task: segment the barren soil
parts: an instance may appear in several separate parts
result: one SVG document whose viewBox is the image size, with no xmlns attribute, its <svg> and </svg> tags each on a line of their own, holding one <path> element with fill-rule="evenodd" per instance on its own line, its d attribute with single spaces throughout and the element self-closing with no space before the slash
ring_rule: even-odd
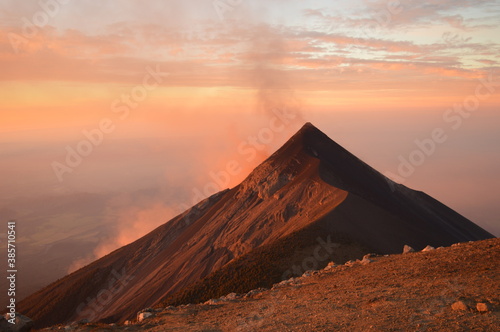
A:
<svg viewBox="0 0 500 332">
<path fill-rule="evenodd" d="M 359 263 L 339 265 L 327 270 L 320 270 L 309 276 L 297 278 L 292 282 L 245 297 L 208 304 L 188 305 L 177 307 L 154 309 L 153 316 L 126 326 L 122 325 L 88 324 L 53 327 L 45 330 L 100 331 L 401 331 L 500 331 L 500 238 L 481 241 L 457 244 L 450 247 L 424 252 L 372 257 L 372 262 L 365 265 Z M 451 305 L 459 300 L 468 306 L 468 310 L 454 310 Z M 476 309 L 477 303 L 487 303 L 488 312 L 480 312 Z"/>
</svg>

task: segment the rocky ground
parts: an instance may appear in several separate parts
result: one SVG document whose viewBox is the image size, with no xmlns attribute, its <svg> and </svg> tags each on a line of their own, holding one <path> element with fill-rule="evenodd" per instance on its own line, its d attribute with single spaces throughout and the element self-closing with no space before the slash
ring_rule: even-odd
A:
<svg viewBox="0 0 500 332">
<path fill-rule="evenodd" d="M 337 265 L 331 263 L 324 270 L 307 272 L 301 277 L 284 281 L 267 290 L 255 290 L 245 294 L 234 294 L 202 304 L 163 308 L 147 309 L 138 314 L 138 319 L 123 325 L 87 324 L 83 323 L 49 328 L 42 331 L 212 331 L 500 331 L 500 238 L 481 241 L 457 244 L 446 248 L 386 256 L 369 256 L 360 261 Z"/>
</svg>

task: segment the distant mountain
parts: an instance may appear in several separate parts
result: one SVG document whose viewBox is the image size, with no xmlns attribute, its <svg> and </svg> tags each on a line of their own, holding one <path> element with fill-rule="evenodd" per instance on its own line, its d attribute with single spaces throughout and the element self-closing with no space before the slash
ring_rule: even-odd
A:
<svg viewBox="0 0 500 332">
<path fill-rule="evenodd" d="M 391 181 L 344 149 L 308 122 L 282 147 L 258 167 L 238 186 L 215 194 L 136 241 L 119 249 L 38 291 L 18 304 L 18 311 L 34 319 L 39 327 L 84 319 L 120 322 L 134 317 L 138 310 L 164 303 L 195 302 L 226 294 L 231 291 L 243 292 L 261 286 L 266 286 L 309 269 L 320 268 L 332 260 L 340 263 L 361 257 L 368 252 L 383 253 L 397 253 L 406 243 L 419 250 L 427 245 L 444 246 L 459 242 L 492 238 L 491 234 L 431 197 Z"/>
</svg>

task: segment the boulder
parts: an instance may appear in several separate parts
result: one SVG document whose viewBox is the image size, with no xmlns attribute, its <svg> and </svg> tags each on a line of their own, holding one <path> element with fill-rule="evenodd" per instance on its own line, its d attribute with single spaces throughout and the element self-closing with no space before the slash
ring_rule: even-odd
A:
<svg viewBox="0 0 500 332">
<path fill-rule="evenodd" d="M 360 262 L 362 265 L 366 265 L 374 261 L 365 256 Z"/>
<path fill-rule="evenodd" d="M 415 251 L 412 247 L 408 245 L 404 245 L 403 251 L 403 255 L 404 254 L 412 252 L 416 252 Z"/>
<path fill-rule="evenodd" d="M 228 294 L 222 298 L 220 299 L 223 299 L 227 301 L 230 301 L 238 299 L 240 296 L 236 293 L 233 292 L 233 293 Z"/>
<path fill-rule="evenodd" d="M 207 300 L 207 301 L 203 303 L 206 305 L 216 305 L 221 303 L 223 301 L 220 299 L 209 299 L 211 300 Z"/>
<path fill-rule="evenodd" d="M 16 312 L 15 315 L 15 324 L 12 324 L 8 322 L 9 318 L 10 318 L 7 313 L 3 318 L 5 319 L 3 320 L 0 321 L 0 326 L 3 327 L 4 325 L 4 320 L 8 325 L 7 329 L 5 330 L 2 329 L 1 331 L 16 332 L 26 332 L 30 331 L 33 327 L 34 323 L 31 319 L 23 315 Z"/>
<path fill-rule="evenodd" d="M 453 303 L 451 307 L 453 310 L 460 311 L 467 311 L 469 309 L 467 305 L 462 301 L 458 301 L 454 303 Z"/>
<path fill-rule="evenodd" d="M 265 288 L 259 288 L 250 291 L 243 297 L 245 298 L 254 297 L 259 295 L 268 290 Z"/>
<path fill-rule="evenodd" d="M 139 313 L 138 313 L 137 317 L 137 321 L 140 322 L 141 322 L 150 317 L 154 315 L 150 312 L 141 312 Z"/>
<path fill-rule="evenodd" d="M 325 270 L 329 270 L 335 267 L 336 265 L 332 260 L 331 263 L 330 261 L 324 269 Z"/>
<path fill-rule="evenodd" d="M 491 311 L 491 305 L 490 307 L 489 303 L 485 303 L 481 302 L 476 304 L 476 309 L 480 312 L 487 312 Z"/>
<path fill-rule="evenodd" d="M 350 260 L 348 261 L 343 265 L 350 267 L 351 267 L 357 264 L 358 262 L 359 264 L 359 260 L 357 261 Z"/>
<path fill-rule="evenodd" d="M 295 285 L 300 283 L 300 282 L 299 278 L 290 277 L 292 278 L 285 280 L 284 280 L 276 284 L 274 284 L 272 288 L 273 290 L 284 287 L 288 285 Z"/>
<path fill-rule="evenodd" d="M 307 270 L 309 271 L 304 272 L 302 276 L 303 278 L 312 276 L 314 272 L 314 270 Z"/>
<path fill-rule="evenodd" d="M 429 245 L 427 245 L 423 250 L 422 248 L 422 252 L 425 252 L 435 250 L 435 248 Z"/>
</svg>

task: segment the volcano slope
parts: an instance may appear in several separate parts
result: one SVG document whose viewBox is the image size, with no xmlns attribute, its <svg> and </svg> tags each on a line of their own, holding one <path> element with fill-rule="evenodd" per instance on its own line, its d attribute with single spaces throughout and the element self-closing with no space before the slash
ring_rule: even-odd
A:
<svg viewBox="0 0 500 332">
<path fill-rule="evenodd" d="M 117 250 L 44 288 L 19 303 L 18 310 L 36 321 L 36 326 L 40 327 L 84 319 L 92 321 L 119 322 L 134 317 L 138 310 L 167 302 L 200 301 L 232 291 L 244 292 L 259 286 L 266 286 L 299 273 L 306 267 L 320 268 L 332 260 L 340 263 L 361 257 L 368 252 L 383 253 L 397 253 L 406 243 L 418 249 L 428 244 L 434 246 L 447 246 L 457 242 L 480 240 L 494 236 L 444 205 L 423 193 L 414 191 L 391 181 L 335 143 L 313 125 L 308 123 L 282 147 L 252 172 L 240 185 L 214 195 L 134 242 Z M 312 255 L 316 258 L 303 265 L 304 258 Z"/>
</svg>

